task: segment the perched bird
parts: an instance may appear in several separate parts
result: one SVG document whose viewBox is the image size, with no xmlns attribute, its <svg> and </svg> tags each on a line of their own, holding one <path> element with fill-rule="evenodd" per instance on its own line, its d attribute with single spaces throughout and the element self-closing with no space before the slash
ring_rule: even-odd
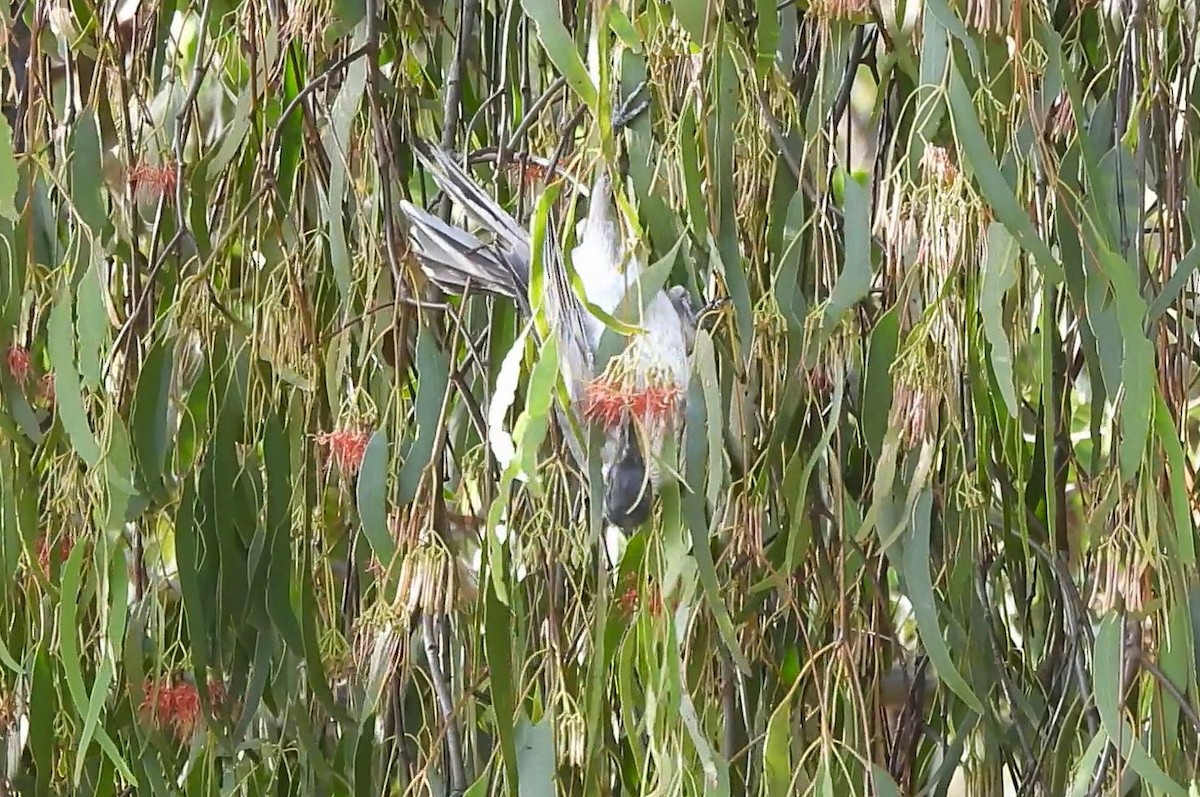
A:
<svg viewBox="0 0 1200 797">
<path fill-rule="evenodd" d="M 590 190 L 588 211 L 571 258 L 587 302 L 610 316 L 617 315 L 628 290 L 633 298 L 631 318 L 621 320 L 639 328 L 601 370 L 595 360 L 606 325 L 580 302 L 570 286 L 553 224 L 547 225 L 544 253 L 545 284 L 544 297 L 547 322 L 558 343 L 560 367 L 575 418 L 603 426 L 606 438 L 601 454 L 605 520 L 628 531 L 648 519 L 663 475 L 659 462 L 667 434 L 681 434 L 685 399 L 691 372 L 691 350 L 699 315 L 683 285 L 657 291 L 648 301 L 638 295 L 637 280 L 646 267 L 614 219 L 611 181 L 602 171 Z M 530 296 L 531 240 L 529 234 L 443 150 L 416 140 L 416 154 L 444 192 L 492 237 L 488 243 L 403 200 L 400 205 L 408 220 L 411 248 L 425 275 L 446 293 L 460 295 L 468 287 L 512 300 L 527 318 L 531 315 Z M 586 459 L 568 424 L 563 429 L 582 470 L 587 473 Z"/>
</svg>

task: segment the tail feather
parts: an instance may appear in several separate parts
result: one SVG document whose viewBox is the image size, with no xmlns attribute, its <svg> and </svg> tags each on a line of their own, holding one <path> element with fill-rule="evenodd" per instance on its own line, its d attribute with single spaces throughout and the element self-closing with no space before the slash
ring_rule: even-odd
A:
<svg viewBox="0 0 1200 797">
<path fill-rule="evenodd" d="M 455 160 L 444 150 L 414 140 L 414 151 L 425 166 L 433 175 L 444 192 L 480 225 L 501 239 L 513 253 L 515 257 L 526 265 L 524 273 L 520 276 L 528 283 L 528 264 L 530 257 L 530 242 L 528 232 L 471 178 Z"/>
<path fill-rule="evenodd" d="M 448 293 L 461 294 L 469 284 L 474 288 L 510 299 L 522 304 L 527 303 L 525 283 L 520 274 L 520 264 L 512 257 L 468 233 L 449 224 L 406 201 L 400 201 L 400 208 L 410 221 L 410 235 L 419 264 L 429 279 Z"/>
</svg>

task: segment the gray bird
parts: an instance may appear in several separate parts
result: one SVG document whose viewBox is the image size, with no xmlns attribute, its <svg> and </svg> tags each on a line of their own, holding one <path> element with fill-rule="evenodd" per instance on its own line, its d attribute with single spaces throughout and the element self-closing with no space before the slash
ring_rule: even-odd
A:
<svg viewBox="0 0 1200 797">
<path fill-rule="evenodd" d="M 571 259 L 588 303 L 613 317 L 632 286 L 634 313 L 630 322 L 639 329 L 598 374 L 595 360 L 606 324 L 586 309 L 570 287 L 553 223 L 547 225 L 544 252 L 545 283 L 544 298 L 547 323 L 558 339 L 560 368 L 575 419 L 602 424 L 606 435 L 601 455 L 606 521 L 629 531 L 650 517 L 654 496 L 663 481 L 659 462 L 667 434 L 681 434 L 698 314 L 684 286 L 659 290 L 637 310 L 637 279 L 647 266 L 625 243 L 625 236 L 613 217 L 612 186 L 603 170 L 590 191 L 588 212 Z M 408 219 L 411 247 L 424 274 L 447 294 L 461 295 L 467 287 L 513 300 L 525 318 L 531 316 L 530 296 L 531 236 L 478 185 L 446 151 L 415 140 L 416 154 L 447 196 L 492 237 L 488 243 L 403 200 L 399 206 Z M 561 425 L 582 471 L 587 473 L 586 458 L 568 423 Z"/>
</svg>

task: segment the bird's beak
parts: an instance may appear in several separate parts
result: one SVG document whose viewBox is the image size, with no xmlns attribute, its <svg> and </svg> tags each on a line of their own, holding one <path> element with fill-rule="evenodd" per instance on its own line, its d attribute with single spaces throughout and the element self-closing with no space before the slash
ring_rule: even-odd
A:
<svg viewBox="0 0 1200 797">
<path fill-rule="evenodd" d="M 728 297 L 720 297 L 704 305 L 697 316 L 697 328 L 707 328 L 727 306 L 731 304 L 731 299 Z"/>
</svg>

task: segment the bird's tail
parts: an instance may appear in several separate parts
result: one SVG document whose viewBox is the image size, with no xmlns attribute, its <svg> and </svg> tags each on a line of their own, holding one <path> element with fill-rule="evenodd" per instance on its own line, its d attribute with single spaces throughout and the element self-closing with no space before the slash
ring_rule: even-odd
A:
<svg viewBox="0 0 1200 797">
<path fill-rule="evenodd" d="M 510 298 L 522 304 L 526 302 L 529 275 L 530 247 L 528 233 L 476 183 L 447 152 L 418 140 L 413 140 L 414 151 L 444 193 L 470 217 L 494 238 L 489 244 L 475 236 L 451 225 L 406 201 L 399 204 L 409 222 L 410 236 L 420 265 L 430 279 L 448 293 L 461 294 L 469 283 L 473 288 Z"/>
<path fill-rule="evenodd" d="M 398 204 L 408 220 L 410 240 L 419 265 L 426 276 L 444 292 L 455 295 L 462 295 L 468 287 L 508 298 L 523 306 L 527 303 L 526 283 L 527 263 L 491 244 L 485 243 L 475 236 L 451 225 L 404 200 Z"/>
</svg>

